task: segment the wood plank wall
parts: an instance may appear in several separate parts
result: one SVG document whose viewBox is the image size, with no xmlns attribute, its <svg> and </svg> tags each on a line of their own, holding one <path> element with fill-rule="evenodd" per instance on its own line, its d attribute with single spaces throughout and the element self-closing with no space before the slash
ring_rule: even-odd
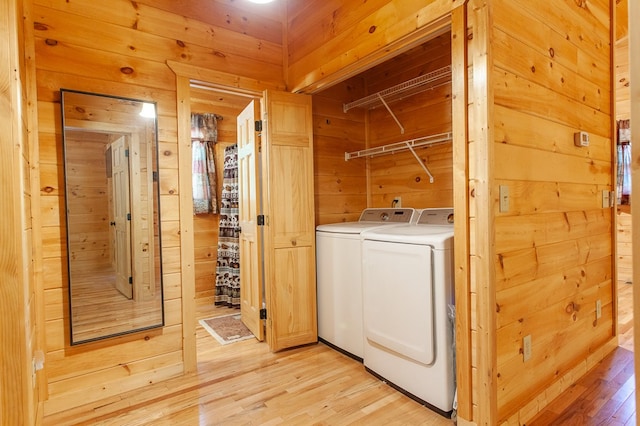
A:
<svg viewBox="0 0 640 426">
<path fill-rule="evenodd" d="M 2 221 L 0 227 L 0 240 L 3 244 L 0 260 L 0 310 L 3 316 L 0 327 L 0 344 L 3 349 L 0 358 L 0 424 L 17 424 L 32 425 L 37 423 L 39 396 L 38 382 L 31 379 L 34 374 L 32 361 L 36 350 L 40 349 L 38 340 L 37 303 L 35 297 L 37 287 L 35 265 L 31 260 L 34 256 L 34 237 L 32 211 L 32 182 L 30 173 L 34 151 L 29 131 L 32 117 L 28 101 L 33 83 L 26 60 L 30 39 L 25 37 L 22 16 L 28 14 L 29 8 L 24 8 L 21 2 L 3 2 L 0 6 L 0 36 L 5 42 L 0 51 L 0 119 L 0 185 L 4 199 L 0 206 Z"/>
<path fill-rule="evenodd" d="M 46 363 L 49 391 L 44 413 L 56 412 L 183 373 L 183 351 L 181 286 L 195 283 L 181 283 L 180 226 L 176 107 L 176 76 L 166 65 L 167 59 L 283 85 L 281 11 L 279 6 L 251 7 L 224 1 L 193 1 L 187 6 L 171 1 L 137 1 L 116 0 L 105 3 L 87 1 L 33 0 L 33 22 L 36 50 L 41 181 L 44 288 L 44 297 L 46 320 Z M 161 329 L 74 347 L 69 347 L 64 207 L 59 88 L 66 88 L 157 101 L 159 116 L 159 150 L 163 271 L 166 325 Z"/>
<path fill-rule="evenodd" d="M 495 153 L 493 192 L 495 203 L 495 273 L 496 277 L 498 420 L 524 423 L 540 405 L 565 389 L 559 379 L 578 368 L 587 368 L 603 356 L 601 348 L 610 348 L 614 330 L 613 227 L 612 209 L 602 207 L 602 191 L 613 191 L 611 61 L 610 2 L 606 0 L 591 1 L 588 8 L 571 1 L 550 3 L 542 0 L 494 0 L 493 54 Z M 510 198 L 508 212 L 499 212 L 498 197 L 500 185 L 508 187 Z M 580 130 L 590 133 L 590 147 L 574 147 L 573 134 Z M 523 336 L 532 337 L 532 355 L 530 360 L 523 362 Z M 596 321 L 596 300 L 602 301 L 602 317 Z"/>
<path fill-rule="evenodd" d="M 356 77 L 314 95 L 312 101 L 314 125 L 314 160 L 316 225 L 357 220 L 361 211 L 368 206 L 366 161 L 360 160 L 345 161 L 344 152 L 360 150 L 366 148 L 366 123 L 364 111 L 356 109 L 343 113 L 343 102 L 362 97 L 364 92 L 364 82 L 362 78 Z"/>
</svg>

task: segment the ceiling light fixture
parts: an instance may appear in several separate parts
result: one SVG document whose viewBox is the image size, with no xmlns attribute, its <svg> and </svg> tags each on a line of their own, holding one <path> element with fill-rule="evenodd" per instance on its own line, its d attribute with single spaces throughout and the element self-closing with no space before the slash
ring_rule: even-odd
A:
<svg viewBox="0 0 640 426">
<path fill-rule="evenodd" d="M 148 103 L 144 102 L 143 105 L 142 109 L 139 114 L 141 117 L 148 118 L 155 118 L 156 116 L 155 105 L 152 103 Z"/>
</svg>

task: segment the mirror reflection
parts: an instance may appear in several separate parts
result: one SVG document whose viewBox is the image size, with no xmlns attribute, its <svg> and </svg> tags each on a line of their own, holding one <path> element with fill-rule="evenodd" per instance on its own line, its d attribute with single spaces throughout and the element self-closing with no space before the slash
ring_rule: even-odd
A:
<svg viewBox="0 0 640 426">
<path fill-rule="evenodd" d="M 157 132 L 155 103 L 61 89 L 64 157 L 71 345 L 156 327 L 163 326 L 162 285 L 157 167 Z"/>
</svg>

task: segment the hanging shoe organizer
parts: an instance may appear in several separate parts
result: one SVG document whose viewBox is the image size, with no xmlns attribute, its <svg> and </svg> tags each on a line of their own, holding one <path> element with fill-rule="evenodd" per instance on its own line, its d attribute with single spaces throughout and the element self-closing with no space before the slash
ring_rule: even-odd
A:
<svg viewBox="0 0 640 426">
<path fill-rule="evenodd" d="M 344 113 L 355 107 L 372 109 L 382 106 L 386 109 L 399 127 L 402 134 L 404 134 L 405 129 L 391 109 L 389 104 L 407 97 L 451 83 L 451 66 L 447 66 L 434 71 L 396 85 L 360 99 L 343 105 Z M 452 140 L 452 134 L 448 132 L 409 140 L 349 153 L 345 153 L 345 161 L 356 158 L 393 153 L 409 149 L 430 178 L 430 183 L 434 183 L 434 178 L 428 169 L 415 152 L 415 148 L 446 142 Z"/>
</svg>

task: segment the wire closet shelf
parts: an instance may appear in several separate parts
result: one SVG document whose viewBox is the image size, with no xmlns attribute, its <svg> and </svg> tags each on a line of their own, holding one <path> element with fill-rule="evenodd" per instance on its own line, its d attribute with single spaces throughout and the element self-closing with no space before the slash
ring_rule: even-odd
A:
<svg viewBox="0 0 640 426">
<path fill-rule="evenodd" d="M 445 133 L 437 134 L 405 141 L 394 143 L 353 152 L 345 152 L 345 161 L 355 158 L 369 157 L 386 154 L 392 154 L 396 152 L 432 145 L 445 142 L 452 140 L 452 132 L 447 132 Z"/>
<path fill-rule="evenodd" d="M 371 108 L 385 104 L 385 101 L 392 101 L 401 99 L 404 97 L 419 93 L 451 82 L 451 75 L 452 71 L 451 66 L 446 66 L 439 69 L 393 86 L 373 94 L 343 105 L 344 113 L 356 107 Z"/>
</svg>

